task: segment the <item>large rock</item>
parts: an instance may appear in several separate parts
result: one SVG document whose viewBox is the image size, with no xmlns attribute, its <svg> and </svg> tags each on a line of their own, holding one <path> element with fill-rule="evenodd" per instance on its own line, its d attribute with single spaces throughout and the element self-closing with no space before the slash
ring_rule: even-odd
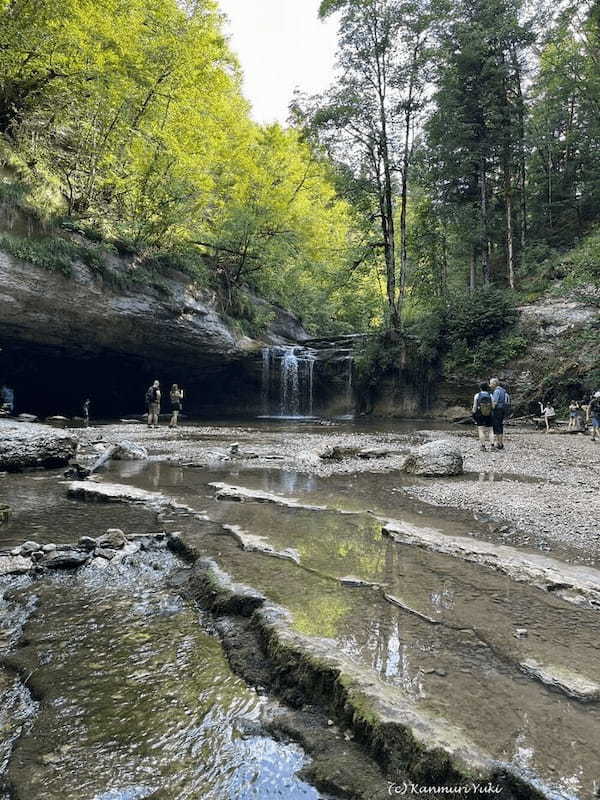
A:
<svg viewBox="0 0 600 800">
<path fill-rule="evenodd" d="M 75 455 L 77 447 L 77 438 L 71 433 L 43 425 L 24 422 L 19 423 L 8 420 L 0 420 L 0 470 L 16 471 L 26 468 L 39 466 L 48 467 L 55 467 L 64 466 Z"/>
<path fill-rule="evenodd" d="M 436 440 L 420 446 L 409 455 L 404 465 L 404 471 L 411 474 L 429 477 L 459 475 L 463 473 L 463 457 L 458 445 L 448 440 Z"/>
<path fill-rule="evenodd" d="M 4 555 L 0 557 L 0 576 L 14 574 L 23 574 L 28 572 L 31 568 L 33 564 L 32 560 L 19 555 Z"/>
<path fill-rule="evenodd" d="M 45 567 L 53 569 L 74 569 L 86 563 L 90 557 L 89 553 L 74 549 L 72 550 L 56 551 L 48 553 L 41 562 Z"/>
<path fill-rule="evenodd" d="M 568 696 L 582 702 L 596 702 L 600 700 L 600 684 L 574 671 L 562 667 L 542 665 L 531 658 L 519 664 L 522 670 L 538 680 L 551 689 L 562 692 Z"/>
<path fill-rule="evenodd" d="M 140 445 L 127 440 L 123 440 L 119 444 L 118 448 L 112 457 L 116 460 L 145 460 L 149 457 L 146 448 Z"/>
<path fill-rule="evenodd" d="M 115 550 L 122 548 L 126 545 L 127 541 L 126 537 L 122 530 L 114 528 L 116 529 L 109 529 L 95 541 L 99 549 L 102 548 Z"/>
</svg>

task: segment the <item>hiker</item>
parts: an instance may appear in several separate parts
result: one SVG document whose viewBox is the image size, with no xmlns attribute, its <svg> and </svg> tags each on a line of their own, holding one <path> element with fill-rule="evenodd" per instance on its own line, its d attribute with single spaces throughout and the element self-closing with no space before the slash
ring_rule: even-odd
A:
<svg viewBox="0 0 600 800">
<path fill-rule="evenodd" d="M 478 433 L 481 449 L 485 451 L 487 439 L 492 445 L 492 425 L 493 403 L 489 385 L 482 381 L 479 392 L 475 394 L 473 402 L 473 417 L 478 429 Z"/>
<path fill-rule="evenodd" d="M 576 412 L 574 426 L 574 430 L 577 432 L 585 432 L 586 428 L 585 415 L 584 408 L 581 402 L 577 400 L 576 405 Z"/>
<path fill-rule="evenodd" d="M 159 422 L 160 406 L 161 394 L 159 381 L 156 379 L 146 392 L 146 400 L 148 415 L 148 428 L 153 428 L 158 426 Z"/>
<path fill-rule="evenodd" d="M 544 419 L 546 427 L 546 432 L 548 433 L 550 429 L 554 424 L 556 417 L 556 413 L 551 401 L 548 401 L 548 405 L 545 407 L 543 402 L 539 402 L 542 418 Z"/>
<path fill-rule="evenodd" d="M 0 414 L 5 415 L 11 415 L 14 411 L 14 390 L 3 383 L 0 389 Z"/>
<path fill-rule="evenodd" d="M 600 437 L 600 391 L 596 391 L 593 396 L 587 408 L 587 422 L 591 422 L 591 441 L 596 442 Z"/>
<path fill-rule="evenodd" d="M 504 449 L 503 439 L 504 433 L 504 421 L 510 412 L 510 397 L 507 391 L 501 385 L 498 378 L 490 378 L 490 387 L 492 391 L 492 402 L 493 406 L 492 417 L 492 424 L 494 439 L 492 446 L 499 450 Z"/>
<path fill-rule="evenodd" d="M 178 384 L 173 384 L 170 393 L 170 399 L 172 414 L 169 426 L 171 428 L 177 427 L 178 423 L 178 416 L 182 409 L 182 402 L 184 394 L 183 389 L 179 388 Z"/>
<path fill-rule="evenodd" d="M 82 405 L 83 419 L 85 427 L 89 427 L 90 418 L 90 414 L 91 398 L 86 398 Z"/>
<path fill-rule="evenodd" d="M 576 400 L 572 399 L 569 406 L 569 412 L 568 431 L 575 430 L 578 413 L 579 404 Z"/>
</svg>

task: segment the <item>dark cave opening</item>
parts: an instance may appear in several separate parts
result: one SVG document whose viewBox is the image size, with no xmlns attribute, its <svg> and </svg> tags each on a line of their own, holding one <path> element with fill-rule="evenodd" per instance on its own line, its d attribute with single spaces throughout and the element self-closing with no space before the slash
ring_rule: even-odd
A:
<svg viewBox="0 0 600 800">
<path fill-rule="evenodd" d="M 216 416 L 250 414 L 259 409 L 260 389 L 252 369 L 241 361 L 221 364 L 199 362 L 194 367 L 108 351 L 100 352 L 82 352 L 24 342 L 0 344 L 0 384 L 4 383 L 12 388 L 15 394 L 15 414 L 30 413 L 41 418 L 54 415 L 70 417 L 81 416 L 84 399 L 91 399 L 91 419 L 110 419 L 142 415 L 145 410 L 145 391 L 156 378 L 160 381 L 163 395 L 161 411 L 170 411 L 169 390 L 174 382 L 185 390 L 184 413 L 190 416 Z"/>
</svg>

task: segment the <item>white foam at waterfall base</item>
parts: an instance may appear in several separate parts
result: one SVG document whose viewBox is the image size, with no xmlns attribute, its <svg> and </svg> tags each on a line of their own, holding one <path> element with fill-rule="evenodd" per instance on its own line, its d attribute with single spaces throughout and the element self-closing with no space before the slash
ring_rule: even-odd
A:
<svg viewBox="0 0 600 800">
<path fill-rule="evenodd" d="M 315 356 L 310 350 L 296 346 L 275 346 L 262 348 L 262 416 L 286 419 L 305 419 L 313 417 L 314 372 Z M 273 405 L 277 409 L 274 414 Z"/>
</svg>

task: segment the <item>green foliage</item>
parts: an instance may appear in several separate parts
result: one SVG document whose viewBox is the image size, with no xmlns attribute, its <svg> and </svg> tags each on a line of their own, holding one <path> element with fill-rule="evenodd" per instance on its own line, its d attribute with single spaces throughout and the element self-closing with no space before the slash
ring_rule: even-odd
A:
<svg viewBox="0 0 600 800">
<path fill-rule="evenodd" d="M 508 293 L 492 288 L 486 288 L 473 294 L 454 297 L 447 309 L 447 339 L 448 347 L 445 363 L 446 372 L 466 371 L 475 375 L 481 375 L 501 367 L 513 359 L 523 355 L 527 347 L 527 341 L 522 335 L 511 331 L 519 317 L 513 299 Z"/>
<path fill-rule="evenodd" d="M 70 243 L 63 239 L 52 237 L 38 239 L 17 237 L 9 234 L 0 235 L 0 248 L 11 254 L 16 258 L 47 270 L 57 272 L 65 276 L 70 276 L 72 271 L 73 263 L 77 257 L 77 249 Z"/>
<path fill-rule="evenodd" d="M 492 287 L 487 287 L 471 294 L 462 293 L 454 296 L 449 303 L 447 312 L 448 326 L 448 340 L 451 346 L 463 342 L 467 348 L 475 347 L 484 339 L 497 336 L 516 323 L 518 314 L 511 296 L 507 293 Z"/>
<path fill-rule="evenodd" d="M 542 35 L 525 24 L 521 0 L 381 0 L 322 0 L 320 14 L 339 21 L 339 79 L 326 96 L 294 104 L 297 128 L 255 125 L 241 91 L 241 74 L 227 41 L 216 1 L 119 0 L 14 0 L 0 4 L 0 205 L 2 246 L 15 256 L 66 275 L 79 260 L 114 287 L 151 286 L 164 293 L 174 271 L 217 293 L 223 312 L 240 320 L 240 331 L 259 335 L 269 319 L 244 299 L 252 290 L 297 312 L 312 333 L 373 332 L 391 325 L 404 330 L 418 365 L 447 353 L 447 362 L 474 368 L 519 352 L 523 344 L 511 330 L 515 316 L 512 301 L 489 287 L 506 287 L 515 275 L 521 301 L 533 300 L 556 285 L 582 293 L 600 283 L 600 217 L 599 16 L 592 6 L 567 3 Z M 366 360 L 379 375 L 398 361 L 397 343 L 386 339 Z M 123 269 L 110 258 L 115 252 L 123 257 Z"/>
<path fill-rule="evenodd" d="M 561 260 L 561 264 L 566 274 L 565 283 L 567 287 L 584 287 L 589 286 L 600 288 L 600 229 L 598 229 L 565 255 Z"/>
</svg>

